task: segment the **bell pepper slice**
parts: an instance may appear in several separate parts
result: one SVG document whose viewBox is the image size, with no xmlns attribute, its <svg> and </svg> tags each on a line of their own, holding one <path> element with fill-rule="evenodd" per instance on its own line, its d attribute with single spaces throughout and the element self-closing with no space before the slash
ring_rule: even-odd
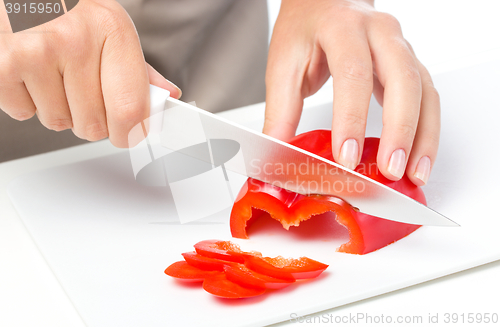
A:
<svg viewBox="0 0 500 327">
<path fill-rule="evenodd" d="M 203 256 L 194 251 L 193 252 L 181 253 L 187 263 L 192 266 L 203 270 L 216 271 L 220 271 L 220 272 L 224 271 L 224 266 L 234 264 L 234 262 L 217 259 Z"/>
<path fill-rule="evenodd" d="M 190 265 L 185 261 L 179 261 L 172 264 L 165 270 L 165 274 L 166 274 L 179 280 L 187 282 L 199 282 L 203 281 L 207 277 L 217 273 L 213 271 L 203 270 Z"/>
<path fill-rule="evenodd" d="M 246 259 L 245 264 L 247 267 L 259 273 L 286 280 L 291 278 L 298 279 L 305 279 L 314 278 L 320 275 L 328 266 L 328 265 L 319 262 L 306 257 L 302 257 L 298 259 L 289 259 L 279 256 L 274 258 L 266 257 L 251 256 Z"/>
<path fill-rule="evenodd" d="M 248 252 L 242 251 L 238 245 L 229 241 L 211 240 L 205 240 L 195 244 L 196 253 L 201 256 L 195 256 L 192 252 L 183 254 L 186 259 L 189 262 L 198 267 L 210 267 L 215 270 L 221 271 L 221 267 L 228 265 L 228 261 L 243 263 L 255 271 L 286 280 L 304 279 L 316 277 L 329 266 L 320 262 L 304 257 L 297 259 L 284 258 L 280 256 L 273 258 L 267 257 L 263 257 L 261 253 L 256 251 Z M 223 260 L 221 261 L 214 261 L 210 259 Z"/>
<path fill-rule="evenodd" d="M 248 268 L 245 265 L 241 264 L 240 265 L 228 266 L 225 267 L 224 270 L 227 279 L 245 287 L 256 288 L 276 289 L 280 289 L 288 286 L 294 283 L 295 279 L 292 277 L 286 279 L 282 279 L 273 277 L 267 275 L 261 274 Z"/>
<path fill-rule="evenodd" d="M 346 202 L 336 196 L 318 195 L 303 195 L 288 191 L 284 189 L 249 178 L 241 190 L 233 206 L 230 219 L 231 236 L 238 238 L 248 238 L 247 229 L 253 221 L 265 212 L 281 223 L 284 228 L 288 230 L 290 226 L 298 226 L 301 222 L 309 219 L 314 216 L 330 211 L 335 213 L 335 219 L 342 225 L 348 229 L 350 240 L 336 250 L 340 252 L 356 254 L 366 254 L 386 246 L 410 234 L 421 226 L 392 221 L 361 213 Z M 379 138 L 366 138 L 361 161 L 355 171 L 369 177 L 410 197 L 426 205 L 425 196 L 420 188 L 412 183 L 406 175 L 399 181 L 392 181 L 386 178 L 379 172 L 376 162 L 379 143 Z M 290 141 L 291 144 L 321 156 L 329 160 L 334 161 L 331 149 L 331 132 L 326 130 L 315 130 L 297 136 Z"/>
<path fill-rule="evenodd" d="M 233 243 L 229 241 L 211 240 L 205 240 L 195 244 L 194 247 L 197 253 L 206 257 L 212 258 L 241 263 L 244 263 L 244 258 L 241 254 L 242 252 L 238 245 Z"/>
<path fill-rule="evenodd" d="M 203 282 L 203 289 L 209 293 L 218 297 L 233 299 L 237 299 L 253 297 L 264 294 L 266 290 L 265 288 L 248 288 L 231 281 L 227 279 L 225 273 L 219 273 L 212 276 L 207 277 Z"/>
<path fill-rule="evenodd" d="M 183 253 L 184 261 L 175 262 L 166 269 L 165 273 L 170 276 L 183 281 L 192 282 L 203 281 L 203 288 L 214 295 L 226 298 L 245 298 L 260 295 L 267 289 L 280 289 L 290 285 L 298 279 L 315 278 L 329 266 L 320 262 L 304 257 L 297 259 L 286 259 L 280 256 L 273 258 L 265 257 L 259 252 L 244 252 L 235 244 L 228 241 L 208 240 L 197 243 L 198 248 L 205 249 L 208 257 L 194 251 Z M 225 258 L 243 258 L 244 263 L 219 259 L 213 256 L 221 256 Z"/>
</svg>

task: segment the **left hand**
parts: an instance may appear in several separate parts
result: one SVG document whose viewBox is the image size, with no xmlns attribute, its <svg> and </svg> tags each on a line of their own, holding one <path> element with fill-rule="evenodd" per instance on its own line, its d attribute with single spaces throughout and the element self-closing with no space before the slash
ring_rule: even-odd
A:
<svg viewBox="0 0 500 327">
<path fill-rule="evenodd" d="M 383 108 L 383 128 L 377 160 L 378 169 L 390 180 L 398 180 L 406 173 L 415 185 L 424 185 L 427 181 L 437 153 L 440 129 L 440 111 L 439 96 L 426 69 L 417 59 L 410 45 L 403 37 L 399 22 L 392 16 L 375 10 L 371 0 L 283 0 L 273 33 L 269 53 L 266 77 L 266 114 L 264 133 L 286 141 L 294 136 L 300 117 L 304 99 L 318 91 L 331 75 L 334 89 L 332 133 L 332 152 L 336 162 L 353 169 L 359 164 L 363 148 L 368 109 L 372 91 Z"/>
</svg>

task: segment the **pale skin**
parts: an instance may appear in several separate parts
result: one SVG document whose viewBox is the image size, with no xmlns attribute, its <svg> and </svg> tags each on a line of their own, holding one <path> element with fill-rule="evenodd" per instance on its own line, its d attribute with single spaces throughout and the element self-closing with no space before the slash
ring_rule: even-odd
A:
<svg viewBox="0 0 500 327">
<path fill-rule="evenodd" d="M 427 181 L 438 150 L 440 123 L 439 96 L 426 69 L 417 59 L 410 45 L 403 37 L 400 26 L 396 19 L 388 14 L 377 12 L 370 0 L 283 0 L 270 45 L 266 77 L 266 114 L 264 133 L 286 141 L 294 136 L 300 117 L 304 98 L 314 94 L 332 75 L 334 91 L 332 131 L 332 149 L 335 160 L 348 168 L 353 168 L 360 162 L 369 102 L 372 92 L 383 106 L 383 129 L 377 162 L 380 170 L 388 179 L 399 180 L 405 172 L 414 184 L 423 186 Z M 179 98 L 182 92 L 145 62 L 137 33 L 130 18 L 122 7 L 113 0 L 80 0 L 79 4 L 69 13 L 55 20 L 27 31 L 37 33 L 1 33 L 0 39 L 0 108 L 16 120 L 26 120 L 36 114 L 44 126 L 57 131 L 71 128 L 78 137 L 92 141 L 108 138 L 117 147 L 129 147 L 128 135 L 131 128 L 149 116 L 149 83 L 169 90 L 173 97 Z M 10 26 L 5 11 L 0 11 L 0 31 L 10 31 Z"/>
<path fill-rule="evenodd" d="M 383 128 L 377 162 L 379 170 L 390 180 L 399 180 L 405 172 L 413 183 L 420 186 L 426 183 L 437 154 L 440 128 L 440 110 L 439 97 L 427 70 L 417 59 L 409 43 L 404 39 L 398 21 L 388 14 L 377 12 L 373 6 L 373 0 L 317 0 L 313 1 L 293 0 L 283 0 L 270 45 L 266 78 L 266 116 L 264 133 L 286 141 L 294 135 L 300 118 L 304 98 L 314 94 L 332 75 L 334 92 L 332 131 L 332 149 L 335 160 L 346 167 L 353 168 L 358 164 L 362 153 L 369 102 L 372 92 L 383 106 Z"/>
<path fill-rule="evenodd" d="M 45 24 L 20 33 L 0 33 L 0 108 L 13 118 L 19 120 L 29 119 L 36 114 L 44 126 L 55 131 L 71 129 L 77 137 L 91 141 L 96 141 L 108 137 L 114 146 L 121 147 L 129 147 L 128 133 L 132 128 L 149 116 L 149 83 L 169 90 L 172 97 L 179 98 L 182 92 L 172 83 L 168 81 L 145 62 L 138 36 L 132 21 L 126 12 L 117 2 L 110 0 L 81 0 L 76 7 L 67 14 Z M 6 11 L 0 12 L 0 30 L 5 31 L 11 30 Z"/>
</svg>

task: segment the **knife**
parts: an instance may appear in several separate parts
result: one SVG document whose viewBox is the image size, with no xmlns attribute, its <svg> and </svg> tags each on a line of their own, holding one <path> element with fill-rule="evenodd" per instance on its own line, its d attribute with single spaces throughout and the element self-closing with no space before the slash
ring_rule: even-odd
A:
<svg viewBox="0 0 500 327">
<path fill-rule="evenodd" d="M 337 196 L 350 204 L 363 213 L 390 220 L 411 224 L 437 226 L 460 226 L 452 220 L 407 196 L 365 176 L 331 161 L 299 148 L 232 122 L 192 105 L 170 97 L 169 91 L 150 85 L 151 99 L 151 116 L 148 123 L 150 134 L 159 134 L 162 146 L 174 151 L 231 171 L 243 175 L 301 194 L 320 194 Z M 240 152 L 239 160 L 227 160 Z M 195 145 L 208 144 L 208 153 L 206 148 Z"/>
</svg>

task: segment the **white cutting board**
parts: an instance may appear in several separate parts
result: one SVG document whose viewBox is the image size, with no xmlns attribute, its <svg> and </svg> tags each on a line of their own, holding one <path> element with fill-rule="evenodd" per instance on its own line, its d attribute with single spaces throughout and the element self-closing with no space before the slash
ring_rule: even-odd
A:
<svg viewBox="0 0 500 327">
<path fill-rule="evenodd" d="M 171 263 L 182 259 L 180 253 L 193 250 L 192 245 L 203 239 L 230 239 L 227 210 L 206 219 L 182 225 L 177 222 L 166 189 L 145 187 L 136 183 L 133 176 L 128 152 L 37 172 L 17 178 L 9 187 L 9 194 L 23 221 L 53 271 L 88 326 L 259 326 L 290 319 L 290 314 L 304 315 L 374 296 L 500 259 L 500 218 L 495 207 L 500 197 L 500 170 L 497 166 L 500 161 L 498 130 L 500 118 L 500 98 L 496 95 L 500 89 L 500 60 L 439 75 L 433 79 L 441 95 L 443 124 L 440 152 L 429 184 L 425 189 L 429 205 L 461 224 L 460 228 L 424 227 L 399 242 L 365 256 L 336 253 L 334 249 L 346 239 L 346 233 L 335 223 L 325 224 L 318 218 L 288 233 L 272 221 L 263 221 L 255 226 L 250 240 L 234 240 L 246 250 L 261 250 L 265 255 L 306 256 L 330 264 L 328 270 L 316 280 L 302 283 L 256 298 L 236 301 L 220 300 L 203 291 L 200 285 L 184 286 L 164 275 L 163 270 Z M 301 131 L 317 128 L 328 128 L 331 117 L 331 103 L 306 109 L 300 127 Z M 378 135 L 381 129 L 380 108 L 372 103 L 368 131 L 368 135 Z M 262 125 L 262 121 L 247 123 L 256 128 Z"/>
</svg>

